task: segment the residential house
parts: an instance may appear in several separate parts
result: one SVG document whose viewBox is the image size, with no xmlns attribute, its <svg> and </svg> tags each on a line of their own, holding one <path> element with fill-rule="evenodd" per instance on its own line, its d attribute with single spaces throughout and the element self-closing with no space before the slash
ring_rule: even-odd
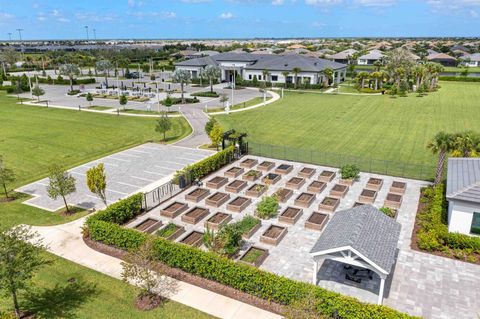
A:
<svg viewBox="0 0 480 319">
<path fill-rule="evenodd" d="M 460 57 L 461 61 L 462 60 L 461 64 L 465 66 L 472 67 L 479 67 L 480 65 L 480 53 L 474 53 L 472 54 L 468 54 Z"/>
<path fill-rule="evenodd" d="M 368 54 L 363 55 L 358 58 L 357 63 L 359 65 L 372 65 L 377 61 L 381 61 L 384 57 L 385 56 L 383 52 L 378 50 L 372 50 L 367 53 Z"/>
<path fill-rule="evenodd" d="M 353 49 L 348 49 L 346 50 L 345 50 L 335 54 L 329 56 L 329 59 L 338 63 L 348 64 L 352 62 L 351 60 L 353 55 L 358 52 L 357 50 Z"/>
<path fill-rule="evenodd" d="M 457 61 L 456 58 L 453 57 L 444 53 L 437 53 L 435 54 L 429 54 L 431 55 L 427 56 L 427 60 L 431 62 L 435 62 L 440 64 L 444 66 L 455 66 L 457 65 Z"/>
</svg>

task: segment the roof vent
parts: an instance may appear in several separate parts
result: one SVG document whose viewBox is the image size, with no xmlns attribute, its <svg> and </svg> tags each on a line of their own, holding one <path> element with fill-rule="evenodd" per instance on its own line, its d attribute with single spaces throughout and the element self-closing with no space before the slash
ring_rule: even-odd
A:
<svg viewBox="0 0 480 319">
<path fill-rule="evenodd" d="M 315 62 L 314 65 L 317 66 L 317 62 Z"/>
<path fill-rule="evenodd" d="M 286 67 L 289 65 L 287 64 L 283 65 Z"/>
</svg>

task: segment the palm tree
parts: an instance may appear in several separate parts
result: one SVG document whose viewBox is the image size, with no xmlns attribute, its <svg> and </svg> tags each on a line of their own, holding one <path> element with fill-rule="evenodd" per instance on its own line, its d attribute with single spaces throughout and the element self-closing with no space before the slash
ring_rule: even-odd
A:
<svg viewBox="0 0 480 319">
<path fill-rule="evenodd" d="M 191 79 L 191 75 L 189 71 L 182 69 L 178 69 L 173 73 L 172 78 L 173 82 L 180 83 L 181 87 L 181 94 L 182 104 L 185 104 L 184 91 L 184 85 L 188 83 Z"/>
<path fill-rule="evenodd" d="M 427 145 L 427 148 L 432 151 L 433 154 L 438 154 L 438 158 L 436 171 L 434 184 L 436 185 L 440 183 L 443 179 L 443 175 L 445 160 L 448 153 L 452 151 L 453 142 L 452 135 L 442 131 L 439 131 L 434 137 Z"/>
<path fill-rule="evenodd" d="M 284 87 L 287 88 L 287 77 L 289 76 L 290 72 L 288 71 L 285 71 L 281 72 L 281 73 L 284 78 Z"/>
<path fill-rule="evenodd" d="M 298 80 L 298 75 L 301 71 L 301 68 L 298 67 L 294 67 L 292 70 L 292 71 L 294 74 L 294 86 L 295 90 L 297 88 Z"/>
<path fill-rule="evenodd" d="M 376 60 L 373 64 L 375 68 L 375 71 L 379 72 L 383 64 L 380 60 Z"/>
<path fill-rule="evenodd" d="M 328 85 L 330 80 L 332 80 L 333 75 L 334 71 L 330 68 L 327 68 L 323 70 L 323 74 L 325 75 L 324 80 L 325 85 L 326 83 L 325 87 L 326 86 Z"/>
<path fill-rule="evenodd" d="M 218 79 L 221 75 L 221 71 L 219 67 L 214 65 L 210 65 L 206 66 L 203 72 L 202 72 L 204 77 L 208 79 L 210 84 L 210 91 L 213 92 L 213 80 L 218 80 Z"/>
<path fill-rule="evenodd" d="M 268 79 L 270 75 L 270 72 L 267 70 L 263 70 L 262 73 L 264 79 L 265 85 L 266 87 L 266 82 L 268 82 Z"/>
<path fill-rule="evenodd" d="M 384 75 L 379 71 L 375 71 L 377 72 L 373 72 L 370 74 L 370 78 L 374 80 L 374 90 L 377 91 L 378 89 L 379 79 Z"/>
<path fill-rule="evenodd" d="M 365 83 L 365 78 L 366 80 L 369 76 L 369 73 L 364 71 L 359 73 L 358 72 L 357 79 L 359 82 L 360 80 L 360 86 L 363 90 Z"/>
<path fill-rule="evenodd" d="M 97 71 L 104 72 L 106 86 L 107 86 L 108 89 L 108 78 L 110 70 L 113 68 L 113 64 L 108 60 L 101 60 L 97 62 L 96 63 L 95 68 Z"/>
<path fill-rule="evenodd" d="M 416 88 L 419 89 L 423 81 L 423 79 L 425 72 L 425 67 L 422 65 L 418 65 L 414 67 L 413 72 L 413 73 L 415 77 Z"/>
<path fill-rule="evenodd" d="M 68 77 L 70 81 L 70 90 L 73 91 L 73 81 L 75 77 L 79 75 L 80 71 L 79 67 L 77 65 L 73 64 L 65 64 L 60 66 L 60 74 L 67 76 L 69 76 Z"/>
<path fill-rule="evenodd" d="M 480 139 L 479 135 L 471 131 L 465 131 L 467 132 L 458 133 L 452 136 L 452 155 L 455 157 L 477 157 L 480 150 Z"/>
</svg>

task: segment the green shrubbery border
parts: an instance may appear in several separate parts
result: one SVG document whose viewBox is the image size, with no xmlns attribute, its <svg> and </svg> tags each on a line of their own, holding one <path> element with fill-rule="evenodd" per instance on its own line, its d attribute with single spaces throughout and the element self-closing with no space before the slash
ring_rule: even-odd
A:
<svg viewBox="0 0 480 319">
<path fill-rule="evenodd" d="M 480 82 L 480 77 L 472 77 L 454 76 L 440 76 L 439 79 L 441 81 L 447 81 L 464 82 Z"/>
</svg>

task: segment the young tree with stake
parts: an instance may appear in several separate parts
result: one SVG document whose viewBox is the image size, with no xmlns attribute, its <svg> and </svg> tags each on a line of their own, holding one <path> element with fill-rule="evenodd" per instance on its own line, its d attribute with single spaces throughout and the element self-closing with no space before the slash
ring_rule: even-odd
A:
<svg viewBox="0 0 480 319">
<path fill-rule="evenodd" d="M 164 113 L 163 113 L 161 117 L 158 119 L 156 124 L 155 131 L 161 134 L 163 134 L 163 140 L 165 143 L 166 139 L 166 132 L 167 132 L 171 129 L 172 125 L 170 118 Z"/>
<path fill-rule="evenodd" d="M 87 172 L 87 185 L 90 191 L 98 196 L 106 206 L 108 206 L 106 196 L 107 180 L 103 162 L 91 168 Z"/>
<path fill-rule="evenodd" d="M 224 131 L 222 127 L 219 123 L 215 123 L 213 126 L 211 131 L 209 135 L 210 139 L 212 143 L 212 146 L 215 146 L 218 151 L 218 147 L 221 142 L 223 137 Z"/>
<path fill-rule="evenodd" d="M 55 200 L 59 197 L 62 197 L 67 213 L 71 212 L 66 201 L 66 196 L 75 192 L 76 190 L 76 182 L 74 177 L 57 165 L 55 165 L 50 168 L 49 181 L 49 185 L 47 186 L 47 190 L 49 197 Z"/>
<path fill-rule="evenodd" d="M 0 156 L 0 183 L 3 187 L 4 193 L 6 198 L 8 199 L 9 197 L 8 195 L 7 184 L 12 182 L 15 180 L 15 176 L 13 171 L 5 166 L 5 164 L 1 155 Z"/>
</svg>

